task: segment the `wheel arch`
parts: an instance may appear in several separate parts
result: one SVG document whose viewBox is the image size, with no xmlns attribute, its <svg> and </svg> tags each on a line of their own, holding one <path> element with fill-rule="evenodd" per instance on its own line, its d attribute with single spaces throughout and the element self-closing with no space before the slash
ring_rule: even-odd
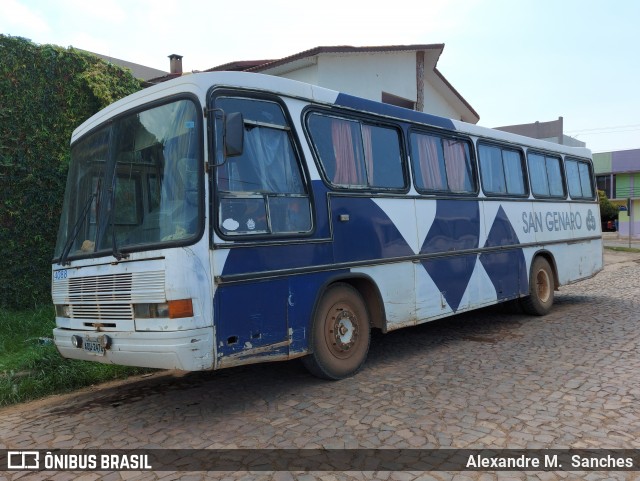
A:
<svg viewBox="0 0 640 481">
<path fill-rule="evenodd" d="M 344 283 L 350 285 L 361 295 L 369 313 L 371 327 L 386 332 L 386 314 L 383 301 L 378 287 L 374 280 L 369 276 L 365 274 L 353 273 L 348 273 L 335 276 L 327 280 L 318 290 L 309 321 L 309 328 L 311 328 L 320 302 L 326 291 L 333 285 L 337 283 Z"/>
<path fill-rule="evenodd" d="M 554 282 L 554 290 L 558 290 L 560 285 L 557 266 L 554 255 L 549 251 L 545 249 L 541 249 L 532 256 L 531 263 L 529 267 L 528 279 L 531 280 L 532 271 L 535 260 L 538 257 L 542 257 L 548 262 L 553 274 Z"/>
</svg>

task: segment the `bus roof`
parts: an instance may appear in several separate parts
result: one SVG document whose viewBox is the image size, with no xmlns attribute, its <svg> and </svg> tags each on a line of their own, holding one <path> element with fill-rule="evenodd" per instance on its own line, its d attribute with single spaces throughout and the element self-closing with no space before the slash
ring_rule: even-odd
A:
<svg viewBox="0 0 640 481">
<path fill-rule="evenodd" d="M 591 158 L 591 150 L 581 147 L 572 147 L 510 133 L 460 121 L 378 102 L 290 79 L 257 73 L 239 72 L 203 72 L 185 75 L 144 89 L 115 102 L 88 119 L 74 130 L 71 141 L 73 143 L 78 138 L 112 117 L 145 104 L 167 97 L 184 93 L 190 93 L 196 95 L 204 105 L 207 92 L 214 86 L 240 88 L 270 92 L 283 96 L 303 99 L 310 102 L 339 106 L 407 122 L 418 123 L 488 139 L 493 139 L 538 149 Z"/>
</svg>

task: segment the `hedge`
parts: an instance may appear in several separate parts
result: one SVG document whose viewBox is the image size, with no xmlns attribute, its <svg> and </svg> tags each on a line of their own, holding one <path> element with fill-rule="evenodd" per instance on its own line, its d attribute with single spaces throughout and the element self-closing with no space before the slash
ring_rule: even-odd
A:
<svg viewBox="0 0 640 481">
<path fill-rule="evenodd" d="M 116 100 L 141 89 L 141 82 L 133 77 L 129 71 L 109 63 L 91 54 L 71 48 L 67 49 L 51 45 L 37 45 L 23 38 L 0 35 L 0 307 L 18 309 L 50 303 L 51 262 L 55 244 L 69 160 L 69 142 L 73 129 L 96 112 Z"/>
</svg>

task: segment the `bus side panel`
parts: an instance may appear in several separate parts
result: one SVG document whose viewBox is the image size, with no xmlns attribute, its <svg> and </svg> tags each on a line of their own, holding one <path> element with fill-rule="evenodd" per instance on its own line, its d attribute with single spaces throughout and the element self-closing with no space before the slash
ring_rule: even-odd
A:
<svg viewBox="0 0 640 481">
<path fill-rule="evenodd" d="M 418 239 L 416 227 L 415 204 L 413 200 L 400 198 L 376 198 L 332 196 L 331 201 L 334 242 L 334 256 L 337 262 L 370 261 L 374 263 L 384 262 L 384 265 L 351 268 L 351 272 L 363 274 L 373 279 L 384 303 L 388 330 L 395 326 L 416 324 L 415 282 L 414 265 L 410 260 L 394 260 L 414 256 L 418 251 Z"/>
<path fill-rule="evenodd" d="M 482 248 L 489 249 L 480 255 L 479 259 L 491 282 L 496 292 L 496 302 L 512 299 L 525 295 L 528 291 L 528 269 L 521 243 L 528 241 L 527 235 L 522 232 L 516 233 L 517 223 L 521 212 L 530 208 L 530 202 L 520 202 L 506 203 L 486 200 L 483 206 L 486 234 Z"/>
<path fill-rule="evenodd" d="M 415 268 L 413 262 L 402 262 L 379 266 L 355 268 L 350 272 L 357 272 L 373 279 L 383 301 L 386 318 L 386 330 L 391 330 L 410 325 L 418 324 L 416 313 L 415 280 Z"/>
<path fill-rule="evenodd" d="M 219 287 L 216 295 L 217 315 L 216 332 L 218 357 L 235 354 L 241 351 L 258 348 L 282 342 L 288 339 L 286 320 L 288 289 L 288 282 L 284 279 L 267 281 L 253 282 Z"/>
<path fill-rule="evenodd" d="M 338 280 L 349 275 L 350 270 L 338 270 L 314 273 L 310 274 L 293 276 L 289 278 L 289 293 L 287 301 L 287 322 L 291 335 L 291 342 L 288 353 L 294 357 L 300 353 L 306 353 L 309 347 L 309 330 L 313 321 L 315 306 L 321 295 L 324 288 L 334 280 Z"/>
<path fill-rule="evenodd" d="M 415 255 L 412 246 L 416 245 L 415 215 L 412 202 L 401 199 L 389 199 L 379 200 L 380 205 L 371 198 L 359 197 L 331 196 L 331 208 L 334 240 L 333 247 L 335 262 L 372 261 L 378 262 L 387 259 Z"/>
<path fill-rule="evenodd" d="M 434 255 L 434 258 L 425 259 L 416 265 L 416 290 L 417 304 L 416 309 L 418 319 L 441 317 L 467 308 L 470 304 L 478 301 L 473 298 L 475 290 L 473 274 L 476 269 L 477 254 L 455 254 L 460 251 L 478 249 L 481 227 L 480 205 L 478 199 L 442 200 L 425 200 L 416 201 L 416 214 L 418 225 L 418 234 L 421 241 L 420 254 Z"/>
<path fill-rule="evenodd" d="M 217 353 L 217 367 L 224 367 L 272 360 L 282 360 L 302 356 L 308 351 L 309 333 L 316 303 L 323 288 L 333 279 L 338 279 L 349 274 L 349 270 L 336 270 L 257 281 L 251 281 L 219 287 L 215 297 Z"/>
</svg>

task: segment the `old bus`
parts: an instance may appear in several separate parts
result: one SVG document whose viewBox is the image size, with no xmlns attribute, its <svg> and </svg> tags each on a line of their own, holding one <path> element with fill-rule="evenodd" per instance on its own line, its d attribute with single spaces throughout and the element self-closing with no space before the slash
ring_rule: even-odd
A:
<svg viewBox="0 0 640 481">
<path fill-rule="evenodd" d="M 314 375 L 335 380 L 354 374 L 366 360 L 371 328 L 385 332 L 516 299 L 529 314 L 544 315 L 551 307 L 557 287 L 593 276 L 602 268 L 602 246 L 598 207 L 590 151 L 536 140 L 363 99 L 295 81 L 257 74 L 223 72 L 188 75 L 144 90 L 114 103 L 79 126 L 71 138 L 71 160 L 52 271 L 52 295 L 56 310 L 55 344 L 63 356 L 106 363 L 187 370 L 206 370 L 259 362 L 300 358 Z"/>
</svg>

